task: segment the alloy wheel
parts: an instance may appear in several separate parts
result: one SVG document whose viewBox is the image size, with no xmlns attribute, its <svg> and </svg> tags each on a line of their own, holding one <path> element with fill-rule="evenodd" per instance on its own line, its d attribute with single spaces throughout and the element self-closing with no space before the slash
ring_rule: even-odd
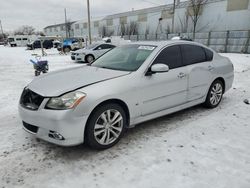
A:
<svg viewBox="0 0 250 188">
<path fill-rule="evenodd" d="M 111 144 L 116 141 L 119 137 L 123 129 L 123 118 L 120 112 L 116 110 L 112 109 L 110 109 L 105 111 L 98 117 L 98 118 L 95 124 L 94 129 L 94 136 L 97 142 L 102 145 L 107 145 Z"/>
<path fill-rule="evenodd" d="M 222 97 L 223 93 L 223 88 L 221 84 L 220 83 L 216 83 L 216 85 L 215 83 L 211 90 L 210 97 L 210 101 L 212 105 L 216 106 L 220 101 Z"/>
</svg>

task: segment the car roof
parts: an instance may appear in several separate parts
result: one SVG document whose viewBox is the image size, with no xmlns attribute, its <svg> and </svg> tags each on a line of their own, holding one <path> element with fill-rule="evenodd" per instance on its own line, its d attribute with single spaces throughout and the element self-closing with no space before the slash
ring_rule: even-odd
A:
<svg viewBox="0 0 250 188">
<path fill-rule="evenodd" d="M 177 44 L 189 44 L 196 45 L 208 48 L 202 44 L 196 42 L 183 40 L 166 40 L 164 41 L 141 41 L 128 43 L 128 44 L 147 45 L 151 45 L 159 47 L 163 47 L 168 45 Z"/>
</svg>

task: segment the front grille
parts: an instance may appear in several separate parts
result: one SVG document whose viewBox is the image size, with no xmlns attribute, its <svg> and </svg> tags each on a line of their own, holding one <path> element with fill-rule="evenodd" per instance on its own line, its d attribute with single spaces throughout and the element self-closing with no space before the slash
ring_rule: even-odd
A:
<svg viewBox="0 0 250 188">
<path fill-rule="evenodd" d="M 38 129 L 38 127 L 27 123 L 23 121 L 23 124 L 24 128 L 33 133 L 37 133 Z"/>
<path fill-rule="evenodd" d="M 43 97 L 32 91 L 26 88 L 23 91 L 23 92 L 20 99 L 20 104 L 24 107 L 31 110 L 37 110 L 41 104 L 44 98 L 45 97 Z"/>
</svg>

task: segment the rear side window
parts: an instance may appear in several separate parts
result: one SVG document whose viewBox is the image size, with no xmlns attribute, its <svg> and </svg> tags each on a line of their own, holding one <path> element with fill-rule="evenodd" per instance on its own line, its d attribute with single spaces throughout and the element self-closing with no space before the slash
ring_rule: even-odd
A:
<svg viewBox="0 0 250 188">
<path fill-rule="evenodd" d="M 112 45 L 106 44 L 102 44 L 104 45 L 100 45 L 98 48 L 102 47 L 100 48 L 102 49 L 107 49 L 114 48 L 114 46 Z"/>
<path fill-rule="evenodd" d="M 206 60 L 208 61 L 212 61 L 213 59 L 213 52 L 210 50 L 206 48 L 204 48 L 204 49 L 206 56 Z"/>
<path fill-rule="evenodd" d="M 181 45 L 181 47 L 183 58 L 183 62 L 185 65 L 189 65 L 198 63 L 205 62 L 206 60 L 206 55 L 204 49 L 202 47 L 194 45 L 184 44 L 186 45 Z"/>
<path fill-rule="evenodd" d="M 176 46 L 178 45 L 174 46 L 171 46 L 166 48 L 160 52 L 160 53 L 155 60 L 153 64 L 165 64 L 169 66 L 169 69 L 172 69 L 177 68 L 182 66 L 182 58 L 180 48 L 180 46 Z"/>
</svg>

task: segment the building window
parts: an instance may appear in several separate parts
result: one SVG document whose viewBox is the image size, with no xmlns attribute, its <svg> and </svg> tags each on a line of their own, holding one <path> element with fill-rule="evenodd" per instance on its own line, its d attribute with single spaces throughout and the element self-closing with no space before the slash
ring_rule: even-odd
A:
<svg viewBox="0 0 250 188">
<path fill-rule="evenodd" d="M 139 14 L 138 17 L 138 22 L 147 22 L 147 14 Z"/>
<path fill-rule="evenodd" d="M 50 28 L 50 32 L 52 32 L 52 28 Z"/>
<path fill-rule="evenodd" d="M 99 27 L 99 21 L 95 21 L 94 23 L 94 27 Z"/>
<path fill-rule="evenodd" d="M 84 24 L 83 22 L 83 27 L 84 29 L 88 28 L 88 23 L 86 21 Z"/>
<path fill-rule="evenodd" d="M 80 27 L 79 26 L 79 24 L 75 24 L 75 28 L 77 31 Z"/>
<path fill-rule="evenodd" d="M 240 10 L 244 10 L 248 9 L 249 1 L 250 0 L 236 0 L 238 1 L 234 0 L 228 0 L 227 3 L 227 11 L 233 11 Z"/>
<path fill-rule="evenodd" d="M 54 32 L 58 32 L 58 30 L 56 26 L 54 29 Z"/>
<path fill-rule="evenodd" d="M 172 13 L 166 10 L 163 10 L 161 14 L 161 18 L 164 19 L 168 19 L 173 17 L 173 14 L 170 14 Z"/>
<path fill-rule="evenodd" d="M 61 25 L 60 28 L 61 26 L 61 31 L 65 31 L 65 25 Z"/>
<path fill-rule="evenodd" d="M 108 26 L 112 26 L 113 24 L 113 19 L 108 19 L 107 21 L 106 19 L 107 25 Z"/>
<path fill-rule="evenodd" d="M 120 24 L 127 24 L 127 17 L 125 15 L 124 17 L 120 17 Z"/>
</svg>

